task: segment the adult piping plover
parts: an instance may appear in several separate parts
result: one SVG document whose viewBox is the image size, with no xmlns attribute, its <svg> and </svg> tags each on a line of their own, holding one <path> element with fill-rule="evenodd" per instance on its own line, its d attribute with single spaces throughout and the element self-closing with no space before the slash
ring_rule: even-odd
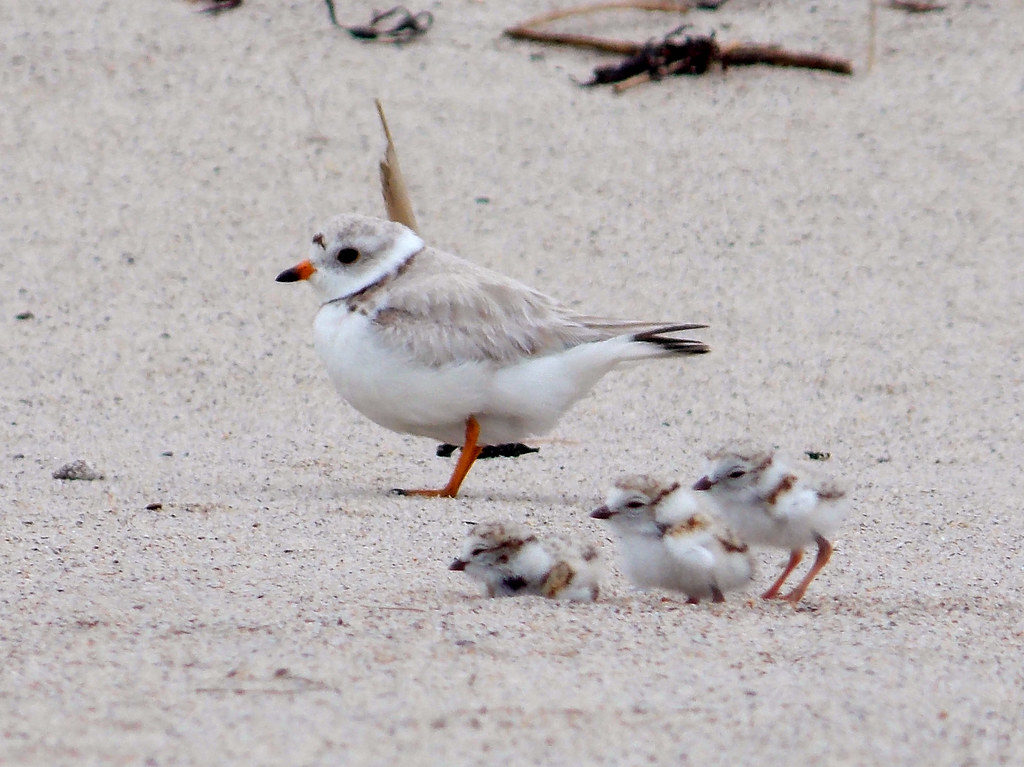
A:
<svg viewBox="0 0 1024 767">
<path fill-rule="evenodd" d="M 463 546 L 461 555 L 450 564 L 449 570 L 464 571 L 471 577 L 483 583 L 487 596 L 496 597 L 527 595 L 538 595 L 553 599 L 575 601 L 594 601 L 599 591 L 595 569 L 591 563 L 595 555 L 588 550 L 581 559 L 553 554 L 528 528 L 517 524 L 492 522 L 475 524 L 469 532 Z"/>
<path fill-rule="evenodd" d="M 582 315 L 512 279 L 425 245 L 414 232 L 398 223 L 357 215 L 341 215 L 330 220 L 313 236 L 310 257 L 277 276 L 278 282 L 309 281 L 322 303 L 314 324 L 314 343 L 338 392 L 358 411 L 384 428 L 463 445 L 460 457 L 448 482 L 442 489 L 397 491 L 406 494 L 453 497 L 483 446 L 516 442 L 548 431 L 560 416 L 618 362 L 706 353 L 706 344 L 672 335 L 704 325 L 615 320 Z"/>
<path fill-rule="evenodd" d="M 805 471 L 802 476 L 772 453 L 748 450 L 727 450 L 709 455 L 709 471 L 694 484 L 694 490 L 707 491 L 718 506 L 723 517 L 742 539 L 752 544 L 783 548 L 790 551 L 790 559 L 782 573 L 762 596 L 766 599 L 776 598 L 785 581 L 801 561 L 806 546 L 816 542 L 818 550 L 815 562 L 803 579 L 784 599 L 796 603 L 803 597 L 809 585 L 828 561 L 833 551 L 831 538 L 848 512 L 845 492 L 832 482 L 812 480 Z"/>
<path fill-rule="evenodd" d="M 604 504 L 590 514 L 592 518 L 607 520 L 620 539 L 623 570 L 633 583 L 642 588 L 661 588 L 684 592 L 690 603 L 698 603 L 700 599 L 710 597 L 716 602 L 724 601 L 723 592 L 745 586 L 753 576 L 753 562 L 747 546 L 736 538 L 707 508 L 700 497 L 676 483 L 663 484 L 647 476 L 629 476 L 618 479 Z"/>
</svg>

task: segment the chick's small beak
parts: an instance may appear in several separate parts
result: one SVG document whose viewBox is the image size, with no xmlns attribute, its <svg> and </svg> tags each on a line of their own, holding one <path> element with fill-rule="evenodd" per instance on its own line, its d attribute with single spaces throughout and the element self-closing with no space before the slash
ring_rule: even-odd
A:
<svg viewBox="0 0 1024 767">
<path fill-rule="evenodd" d="M 293 267 L 283 271 L 276 277 L 276 281 L 281 282 L 292 282 L 306 280 L 317 270 L 309 260 L 305 260 Z"/>
<path fill-rule="evenodd" d="M 609 507 L 605 505 L 594 510 L 590 513 L 590 517 L 596 519 L 608 519 L 614 515 L 614 512 Z"/>
<path fill-rule="evenodd" d="M 708 476 L 703 476 L 693 485 L 692 489 L 698 491 L 705 491 L 710 489 L 714 484 Z"/>
<path fill-rule="evenodd" d="M 449 566 L 449 570 L 456 571 L 464 571 L 466 567 L 467 562 L 457 558 L 451 562 Z"/>
</svg>

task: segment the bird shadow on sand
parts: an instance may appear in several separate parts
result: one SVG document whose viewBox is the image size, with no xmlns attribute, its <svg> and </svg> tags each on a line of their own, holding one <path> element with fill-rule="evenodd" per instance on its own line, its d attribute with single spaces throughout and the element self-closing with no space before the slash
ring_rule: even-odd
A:
<svg viewBox="0 0 1024 767">
<path fill-rule="evenodd" d="M 407 506 L 412 509 L 431 508 L 442 508 L 446 504 L 454 508 L 462 508 L 469 503 L 509 506 L 509 513 L 515 513 L 517 509 L 524 508 L 531 511 L 542 507 L 566 507 L 578 509 L 582 517 L 589 513 L 588 501 L 577 497 L 553 493 L 537 493 L 526 487 L 511 490 L 495 492 L 484 487 L 476 488 L 471 486 L 463 488 L 456 498 L 436 498 L 402 494 L 395 485 L 389 485 L 385 483 L 355 487 L 349 485 L 339 489 L 332 499 L 341 504 L 347 501 L 358 501 L 362 502 L 385 501 L 394 506 Z"/>
</svg>

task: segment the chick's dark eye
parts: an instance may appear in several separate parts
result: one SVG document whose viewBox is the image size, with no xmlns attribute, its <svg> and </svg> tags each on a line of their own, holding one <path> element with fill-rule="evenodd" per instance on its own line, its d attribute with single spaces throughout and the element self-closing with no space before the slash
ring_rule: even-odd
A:
<svg viewBox="0 0 1024 767">
<path fill-rule="evenodd" d="M 339 262 L 343 264 L 350 264 L 355 262 L 359 258 L 360 254 L 358 250 L 354 248 L 343 248 L 338 253 L 336 257 Z"/>
<path fill-rule="evenodd" d="M 746 472 L 742 469 L 735 469 L 729 472 L 728 477 L 733 478 L 738 478 L 743 476 Z"/>
<path fill-rule="evenodd" d="M 486 549 L 484 548 L 477 548 L 473 549 L 470 555 L 474 557 L 478 556 L 486 551 Z"/>
<path fill-rule="evenodd" d="M 644 506 L 643 502 L 639 500 L 631 500 L 625 504 L 627 508 L 635 509 L 640 508 Z"/>
</svg>

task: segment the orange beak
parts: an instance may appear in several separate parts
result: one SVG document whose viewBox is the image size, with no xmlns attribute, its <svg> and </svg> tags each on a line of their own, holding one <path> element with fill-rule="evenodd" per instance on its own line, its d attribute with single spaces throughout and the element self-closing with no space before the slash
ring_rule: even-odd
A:
<svg viewBox="0 0 1024 767">
<path fill-rule="evenodd" d="M 276 277 L 276 281 L 281 282 L 294 282 L 308 279 L 316 270 L 309 260 L 304 260 L 295 266 L 285 270 Z"/>
</svg>

